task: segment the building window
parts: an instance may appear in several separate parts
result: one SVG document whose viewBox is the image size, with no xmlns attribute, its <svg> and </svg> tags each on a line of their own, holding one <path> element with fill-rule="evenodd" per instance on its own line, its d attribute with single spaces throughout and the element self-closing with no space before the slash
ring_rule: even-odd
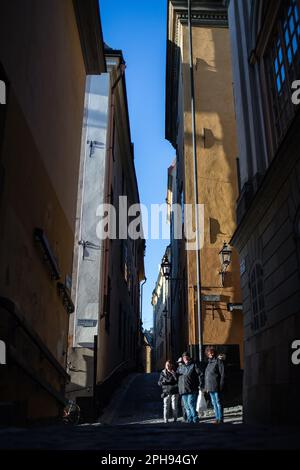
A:
<svg viewBox="0 0 300 470">
<path fill-rule="evenodd" d="M 108 334 L 110 330 L 110 320 L 111 300 L 111 281 L 110 277 L 108 277 L 107 286 L 107 293 L 104 298 L 104 305 L 105 325 L 105 329 Z"/>
<path fill-rule="evenodd" d="M 252 319 L 251 326 L 252 330 L 256 331 L 262 328 L 266 325 L 266 319 L 267 321 L 265 310 L 264 292 L 263 273 L 263 269 L 261 263 L 256 263 L 251 272 L 250 277 L 250 291 L 251 295 L 252 315 Z"/>
<path fill-rule="evenodd" d="M 276 148 L 284 136 L 291 121 L 294 116 L 296 107 L 292 102 L 292 90 L 291 86 L 293 81 L 300 78 L 300 0 L 285 0 L 283 4 L 271 41 L 267 58 L 268 73 L 271 92 L 271 107 L 274 121 Z"/>
</svg>

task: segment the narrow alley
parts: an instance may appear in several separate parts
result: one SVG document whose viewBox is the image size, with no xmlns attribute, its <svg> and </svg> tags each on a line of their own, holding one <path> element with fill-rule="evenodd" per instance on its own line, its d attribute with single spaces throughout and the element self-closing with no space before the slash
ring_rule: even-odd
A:
<svg viewBox="0 0 300 470">
<path fill-rule="evenodd" d="M 217 451 L 300 450 L 300 151 L 300 0 L 0 0 L 0 458 L 8 451 L 11 459 L 46 450 L 48 455 L 85 467 L 89 456 L 134 455 L 141 452 L 169 455 L 185 452 L 202 454 L 213 453 L 208 469 L 214 467 Z"/>
</svg>

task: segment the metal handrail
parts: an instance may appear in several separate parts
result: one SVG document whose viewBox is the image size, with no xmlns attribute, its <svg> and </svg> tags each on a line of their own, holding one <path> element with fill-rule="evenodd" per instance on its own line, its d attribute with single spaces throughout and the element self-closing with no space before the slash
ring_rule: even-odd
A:
<svg viewBox="0 0 300 470">
<path fill-rule="evenodd" d="M 111 379 L 112 376 L 117 372 L 122 369 L 122 367 L 129 364 L 130 362 L 130 360 L 125 360 L 127 361 L 124 361 L 114 368 L 112 372 L 102 381 L 97 384 L 98 385 L 102 385 Z"/>
</svg>

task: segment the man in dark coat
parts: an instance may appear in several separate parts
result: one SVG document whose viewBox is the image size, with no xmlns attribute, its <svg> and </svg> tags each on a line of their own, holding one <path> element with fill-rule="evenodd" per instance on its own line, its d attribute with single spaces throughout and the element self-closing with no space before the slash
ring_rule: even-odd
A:
<svg viewBox="0 0 300 470">
<path fill-rule="evenodd" d="M 205 391 L 210 394 L 211 401 L 213 405 L 216 418 L 215 423 L 223 423 L 223 409 L 221 401 L 221 395 L 220 395 L 224 388 L 225 375 L 224 370 L 224 365 L 222 359 L 217 357 L 215 348 L 211 346 L 208 346 L 205 351 L 208 361 L 205 370 L 205 374 L 204 387 Z"/>
<path fill-rule="evenodd" d="M 171 406 L 175 423 L 177 421 L 178 413 L 178 397 L 179 399 L 178 390 L 178 381 L 175 369 L 172 363 L 168 360 L 165 365 L 165 369 L 162 370 L 158 383 L 158 385 L 162 387 L 163 408 L 164 420 L 165 423 L 168 423 L 169 410 Z"/>
<path fill-rule="evenodd" d="M 177 373 L 179 377 L 178 381 L 179 393 L 181 396 L 183 405 L 186 412 L 187 418 L 188 423 L 197 423 L 199 419 L 196 409 L 197 397 L 198 397 L 199 389 L 202 385 L 202 371 L 199 364 L 192 360 L 188 352 L 184 352 L 182 356 L 182 362 L 177 369 Z"/>
</svg>

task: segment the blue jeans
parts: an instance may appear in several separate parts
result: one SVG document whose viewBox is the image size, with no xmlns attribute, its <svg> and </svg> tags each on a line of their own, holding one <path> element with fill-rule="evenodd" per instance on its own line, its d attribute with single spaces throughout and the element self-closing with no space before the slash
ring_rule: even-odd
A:
<svg viewBox="0 0 300 470">
<path fill-rule="evenodd" d="M 186 413 L 187 417 L 187 421 L 190 423 L 197 423 L 199 420 L 198 415 L 196 411 L 196 406 L 198 394 L 185 394 L 183 395 L 182 396 L 182 400 Z"/>
<path fill-rule="evenodd" d="M 208 392 L 210 393 L 211 401 L 212 402 L 216 418 L 216 420 L 221 421 L 223 421 L 223 408 L 220 399 L 219 393 L 217 392 Z"/>
</svg>

